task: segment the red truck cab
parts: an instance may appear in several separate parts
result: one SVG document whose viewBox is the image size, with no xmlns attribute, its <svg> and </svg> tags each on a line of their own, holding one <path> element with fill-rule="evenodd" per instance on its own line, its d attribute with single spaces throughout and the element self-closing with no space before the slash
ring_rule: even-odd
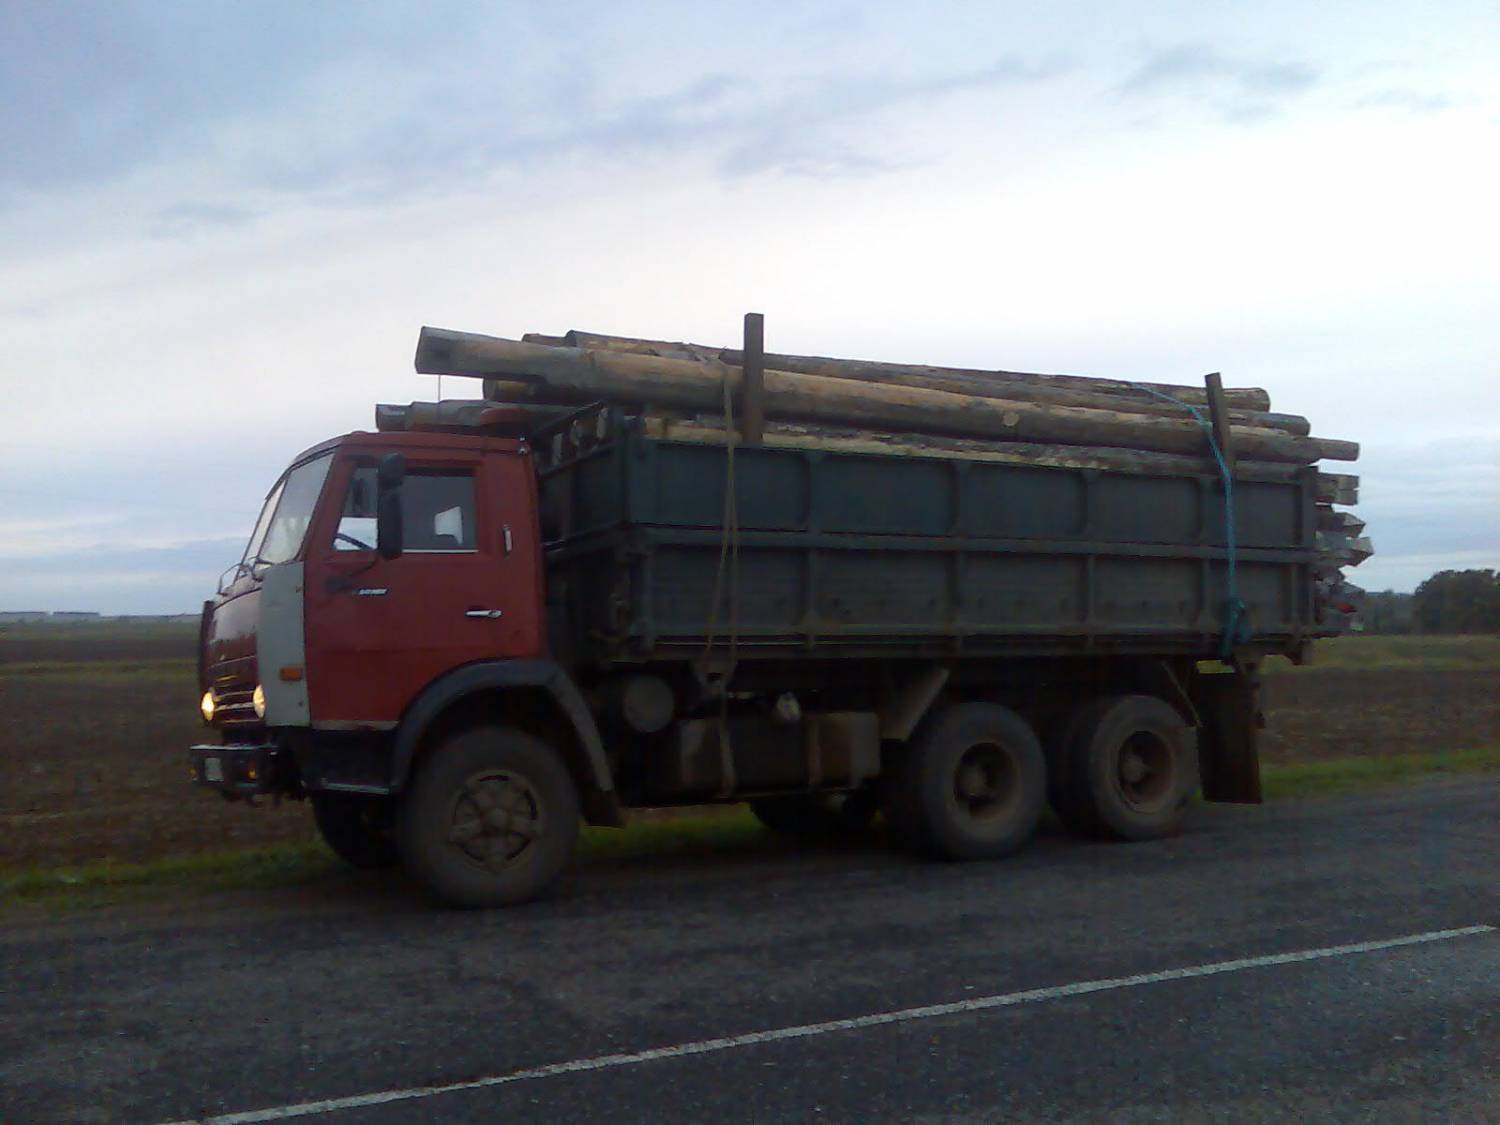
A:
<svg viewBox="0 0 1500 1125">
<path fill-rule="evenodd" d="M 461 435 L 353 433 L 316 446 L 297 457 L 268 496 L 245 555 L 207 610 L 204 690 L 230 709 L 225 723 L 252 725 L 245 705 L 258 685 L 275 726 L 305 722 L 312 730 L 392 730 L 413 698 L 438 675 L 473 661 L 544 655 L 541 560 L 537 535 L 535 484 L 522 441 Z M 381 556 L 376 541 L 377 465 L 392 452 L 404 458 L 402 551 L 394 559 Z M 301 598 L 266 606 L 268 580 L 273 601 L 283 586 L 300 591 Z M 317 620 L 317 629 L 303 630 L 303 616 Z M 274 661 L 267 661 L 262 640 L 269 641 Z"/>
<path fill-rule="evenodd" d="M 379 867 L 394 860 L 392 795 L 402 789 L 436 718 L 462 699 L 497 683 L 528 689 L 539 721 L 573 727 L 570 744 L 581 743 L 596 798 L 610 789 L 598 736 L 572 682 L 548 659 L 535 477 L 524 440 L 467 434 L 355 432 L 318 445 L 297 456 L 268 494 L 246 550 L 203 611 L 200 669 L 201 710 L 223 740 L 190 749 L 194 779 L 234 799 L 273 795 L 311 798 L 322 834 L 346 860 Z M 590 806 L 599 822 L 618 822 L 618 807 L 606 799 Z"/>
</svg>

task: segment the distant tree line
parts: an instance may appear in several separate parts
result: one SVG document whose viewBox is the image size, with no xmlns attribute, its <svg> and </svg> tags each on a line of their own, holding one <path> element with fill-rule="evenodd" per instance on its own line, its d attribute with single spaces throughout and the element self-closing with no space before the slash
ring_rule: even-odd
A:
<svg viewBox="0 0 1500 1125">
<path fill-rule="evenodd" d="M 1411 594 L 1388 591 L 1366 593 L 1360 617 L 1366 632 L 1455 634 L 1500 633 L 1500 572 L 1488 569 L 1444 570 L 1428 578 Z"/>
</svg>

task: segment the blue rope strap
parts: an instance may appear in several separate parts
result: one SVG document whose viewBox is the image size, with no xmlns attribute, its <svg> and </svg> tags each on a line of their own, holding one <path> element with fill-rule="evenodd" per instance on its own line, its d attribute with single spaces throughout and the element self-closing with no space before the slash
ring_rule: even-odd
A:
<svg viewBox="0 0 1500 1125">
<path fill-rule="evenodd" d="M 1189 412 L 1204 432 L 1223 481 L 1225 497 L 1225 536 L 1227 552 L 1227 596 L 1223 612 L 1224 630 L 1221 637 L 1218 656 L 1221 661 L 1228 661 L 1237 645 L 1249 641 L 1251 634 L 1247 604 L 1238 596 L 1237 581 L 1233 480 L 1226 461 L 1215 438 L 1212 425 L 1195 406 L 1149 387 L 1132 382 L 1131 386 L 1171 403 Z"/>
</svg>

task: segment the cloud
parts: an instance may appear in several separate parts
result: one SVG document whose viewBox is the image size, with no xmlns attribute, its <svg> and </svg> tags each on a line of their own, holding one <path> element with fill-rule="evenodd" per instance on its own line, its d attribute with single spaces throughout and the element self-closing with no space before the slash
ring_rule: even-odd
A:
<svg viewBox="0 0 1500 1125">
<path fill-rule="evenodd" d="M 1455 551 L 1445 550 L 1433 553 L 1390 554 L 1378 553 L 1358 568 L 1345 571 L 1346 580 L 1363 589 L 1374 591 L 1393 590 L 1411 592 L 1426 579 L 1441 570 L 1500 569 L 1500 550 Z"/>
<path fill-rule="evenodd" d="M 259 212 L 247 207 L 201 202 L 182 202 L 161 209 L 154 215 L 149 231 L 152 238 L 188 237 L 208 230 L 245 227 L 253 223 Z"/>
<path fill-rule="evenodd" d="M 329 433 L 369 424 L 370 401 L 433 397 L 432 383 L 410 375 L 411 334 L 421 321 L 502 332 L 582 322 L 642 336 L 731 336 L 742 308 L 764 308 L 781 349 L 1107 373 L 1240 370 L 1245 382 L 1266 382 L 1283 407 L 1315 415 L 1320 432 L 1365 440 L 1365 507 L 1382 566 L 1389 553 L 1484 549 L 1472 528 L 1494 527 L 1494 475 L 1479 476 L 1469 443 L 1384 455 L 1390 440 L 1480 428 L 1493 411 L 1485 358 L 1496 354 L 1495 180 L 1478 21 L 1423 24 L 1430 64 L 1412 41 L 1393 42 L 1411 64 L 1375 74 L 1356 69 L 1379 47 L 1378 20 L 1358 37 L 1329 35 L 1331 15 L 1140 11 L 1137 43 L 1186 46 L 1123 57 L 1118 25 L 1059 5 L 1021 20 L 998 5 L 461 5 L 433 0 L 419 19 L 391 0 L 311 7 L 302 0 L 77 0 L 66 5 L 0 3 L 0 326 L 7 338 L 10 395 L 0 444 L 0 508 L 6 521 L 109 514 L 118 522 L 0 527 L 0 555 L 30 555 L 17 604 L 78 605 L 72 592 L 126 586 L 96 544 L 179 590 L 160 607 L 190 609 L 236 549 L 209 567 L 126 553 L 247 534 L 259 502 L 290 453 Z M 1388 91 L 1449 90 L 1474 112 L 1406 113 L 1392 93 L 1384 110 L 1350 111 Z M 1128 135 L 1130 117 L 1155 119 L 1159 134 Z M 68 553 L 89 557 L 88 573 L 73 571 Z"/>
<path fill-rule="evenodd" d="M 947 96 L 975 93 L 1007 86 L 1044 81 L 1066 71 L 1059 62 L 1031 63 L 1017 57 L 1004 57 L 977 69 L 936 76 L 898 77 L 870 74 L 819 78 L 779 99 L 762 103 L 734 123 L 742 137 L 727 150 L 717 168 L 726 178 L 735 179 L 771 172 L 828 180 L 873 175 L 908 169 L 918 162 L 914 157 L 875 153 L 847 138 L 849 124 L 904 106 L 924 104 Z"/>
<path fill-rule="evenodd" d="M 1065 69 L 1059 64 L 1003 56 L 982 66 L 952 73 L 893 76 L 882 73 L 813 73 L 780 82 L 754 80 L 718 70 L 686 78 L 667 88 L 639 94 L 603 93 L 602 78 L 581 64 L 559 84 L 543 84 L 541 96 L 517 101 L 502 93 L 459 94 L 442 87 L 429 100 L 367 119 L 356 137 L 331 137 L 302 153 L 294 166 L 275 164 L 264 174 L 271 187 L 324 197 L 336 192 L 347 201 L 350 184 L 358 181 L 362 199 L 397 197 L 439 179 L 456 183 L 506 172 L 534 174 L 539 161 L 593 159 L 647 160 L 696 152 L 714 156 L 717 173 L 730 181 L 769 172 L 824 178 L 878 175 L 912 166 L 911 158 L 896 158 L 850 139 L 850 132 L 881 114 L 941 98 L 1048 79 Z M 446 112 L 434 115 L 431 100 Z"/>
<path fill-rule="evenodd" d="M 672 53 L 669 36 L 653 35 L 629 53 L 615 39 L 639 31 L 631 22 L 603 10 L 564 32 L 553 18 L 437 2 L 415 29 L 405 6 L 377 1 L 360 6 L 358 20 L 337 6 L 280 2 L 240 5 L 202 4 L 9 5 L 0 10 L 0 99 L 9 109 L 0 122 L 0 207 L 56 190 L 168 169 L 161 180 L 188 184 L 181 200 L 159 202 L 143 225 L 155 239 L 189 238 L 218 227 L 247 225 L 283 197 L 334 207 L 474 189 L 493 176 L 536 176 L 539 163 L 602 158 L 640 161 L 698 151 L 728 180 L 770 172 L 833 178 L 876 175 L 909 166 L 910 160 L 845 135 L 854 124 L 896 107 L 1050 77 L 1061 68 L 1010 56 L 921 70 L 852 72 L 834 62 L 807 67 L 793 44 L 768 52 L 739 39 L 707 54 Z"/>
<path fill-rule="evenodd" d="M 1456 102 L 1445 94 L 1430 92 L 1424 92 L 1410 88 L 1401 87 L 1382 90 L 1362 98 L 1353 104 L 1356 109 L 1397 109 L 1419 114 L 1437 113 L 1454 107 Z"/>
<path fill-rule="evenodd" d="M 1367 589 L 1410 589 L 1437 570 L 1500 566 L 1500 528 L 1493 516 L 1500 507 L 1500 440 L 1488 436 L 1454 437 L 1441 441 L 1387 441 L 1368 444 L 1360 464 L 1351 467 L 1361 475 L 1361 503 L 1353 512 L 1369 522 L 1365 533 L 1373 539 L 1377 554 L 1359 568 L 1345 571 L 1351 581 Z M 1455 463 L 1455 447 L 1463 450 L 1461 463 Z"/>
<path fill-rule="evenodd" d="M 896 171 L 914 165 L 914 161 L 892 159 L 874 155 L 836 142 L 811 143 L 777 132 L 769 133 L 736 146 L 727 153 L 718 166 L 721 174 L 730 179 L 745 178 L 768 172 L 817 179 L 857 178 Z"/>
<path fill-rule="evenodd" d="M 190 612 L 214 591 L 216 579 L 243 551 L 243 537 L 186 542 L 168 547 L 144 548 L 100 547 L 7 560 L 0 572 L 0 610 L 19 610 L 37 608 L 147 614 Z"/>
<path fill-rule="evenodd" d="M 1179 93 L 1210 100 L 1224 119 L 1238 125 L 1258 122 L 1275 115 L 1282 101 L 1312 88 L 1320 79 L 1319 71 L 1303 61 L 1269 61 L 1233 56 L 1205 44 L 1182 44 L 1155 52 L 1118 84 L 1115 93 L 1125 100 Z"/>
<path fill-rule="evenodd" d="M 1122 94 L 1138 94 L 1165 88 L 1219 83 L 1231 85 L 1251 95 L 1271 95 L 1297 92 L 1314 84 L 1319 76 L 1314 69 L 1301 62 L 1266 63 L 1227 56 L 1208 45 L 1180 45 L 1155 52 L 1119 85 Z"/>
<path fill-rule="evenodd" d="M 296 107 L 307 86 L 335 55 L 384 60 L 393 74 L 411 39 L 409 21 L 393 4 L 363 4 L 355 21 L 338 5 L 309 5 L 283 0 L 247 5 L 206 0 L 201 3 L 85 2 L 65 4 L 6 4 L 0 7 L 0 101 L 8 110 L 0 119 L 0 147 L 8 156 L 0 166 L 0 191 L 33 192 L 126 173 L 187 149 L 212 150 L 222 124 L 236 117 Z M 440 16 L 443 26 L 461 36 L 473 21 L 450 9 Z"/>
</svg>

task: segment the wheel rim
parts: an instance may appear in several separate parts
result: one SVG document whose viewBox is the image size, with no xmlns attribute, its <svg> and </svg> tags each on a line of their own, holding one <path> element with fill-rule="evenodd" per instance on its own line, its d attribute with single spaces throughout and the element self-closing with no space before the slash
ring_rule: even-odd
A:
<svg viewBox="0 0 1500 1125">
<path fill-rule="evenodd" d="M 971 747 L 959 758 L 953 779 L 953 799 L 961 812 L 974 821 L 991 821 L 1003 818 L 1015 807 L 1020 795 L 1020 767 L 1014 755 L 1004 747 L 997 744 L 983 743 Z"/>
<path fill-rule="evenodd" d="M 1176 787 L 1177 760 L 1169 744 L 1163 739 L 1147 731 L 1138 731 L 1125 740 L 1120 749 L 1116 762 L 1115 780 L 1123 801 L 1132 808 L 1141 812 L 1157 812 L 1170 801 Z"/>
<path fill-rule="evenodd" d="M 468 861 L 494 874 L 524 862 L 534 853 L 536 843 L 545 831 L 545 810 L 537 788 L 525 777 L 513 771 L 487 770 L 471 775 L 459 789 L 450 808 L 448 840 Z"/>
</svg>

